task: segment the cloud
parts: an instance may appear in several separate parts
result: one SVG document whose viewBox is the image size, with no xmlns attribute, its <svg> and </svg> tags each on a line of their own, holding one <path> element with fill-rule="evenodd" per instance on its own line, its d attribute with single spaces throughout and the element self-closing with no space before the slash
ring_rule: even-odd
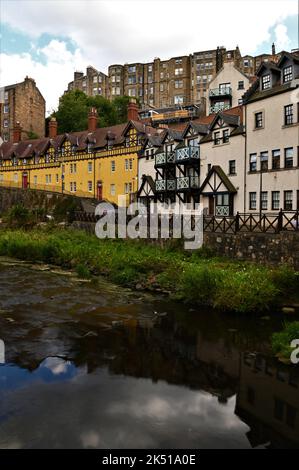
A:
<svg viewBox="0 0 299 470">
<path fill-rule="evenodd" d="M 42 34 L 46 33 L 62 39 L 51 41 L 39 52 L 40 56 L 23 54 L 8 56 L 2 54 L 1 60 L 3 84 L 22 79 L 24 74 L 33 75 L 47 101 L 47 109 L 57 106 L 58 98 L 72 79 L 75 68 L 83 70 L 89 63 L 105 73 L 109 64 L 132 62 L 147 62 L 158 56 L 162 59 L 212 48 L 223 45 L 231 49 L 239 45 L 242 54 L 253 54 L 261 43 L 270 40 L 270 28 L 276 25 L 276 36 L 279 44 L 287 44 L 287 33 L 283 22 L 288 16 L 297 14 L 297 0 L 227 0 L 187 0 L 183 2 L 176 0 L 115 0 L 111 1 L 103 0 L 38 0 L 1 0 L 2 20 L 17 31 L 25 33 L 34 45 Z M 75 52 L 69 52 L 64 37 L 77 46 Z M 43 66 L 39 66 L 39 59 L 46 61 Z M 8 65 L 11 69 L 6 71 Z"/>
<path fill-rule="evenodd" d="M 274 33 L 275 31 L 275 41 L 277 50 L 279 50 L 288 49 L 288 48 L 290 44 L 290 40 L 287 33 L 287 28 L 286 26 L 282 24 L 278 24 L 275 28 Z"/>
<path fill-rule="evenodd" d="M 50 112 L 58 106 L 58 99 L 63 93 L 67 87 L 67 83 L 72 79 L 74 70 L 79 69 L 84 70 L 88 64 L 84 59 L 79 49 L 76 49 L 74 53 L 69 52 L 64 41 L 52 40 L 44 48 L 34 49 L 34 58 L 30 53 L 14 54 L 9 55 L 4 53 L 0 54 L 0 73 L 2 85 L 6 85 L 16 83 L 23 80 L 26 75 L 33 77 L 36 83 L 46 100 L 46 106 L 47 112 Z"/>
</svg>

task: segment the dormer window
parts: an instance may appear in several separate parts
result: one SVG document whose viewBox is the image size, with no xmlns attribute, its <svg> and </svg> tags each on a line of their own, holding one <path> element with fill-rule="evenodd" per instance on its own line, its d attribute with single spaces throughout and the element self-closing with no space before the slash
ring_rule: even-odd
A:
<svg viewBox="0 0 299 470">
<path fill-rule="evenodd" d="M 292 66 L 288 66 L 284 68 L 283 69 L 283 83 L 285 83 L 291 81 L 293 78 L 293 70 Z"/>
<path fill-rule="evenodd" d="M 271 83 L 270 78 L 270 74 L 269 74 L 262 76 L 262 90 L 265 90 L 270 88 Z"/>
<path fill-rule="evenodd" d="M 93 147 L 92 143 L 88 143 L 87 146 L 87 152 L 90 153 L 92 152 L 92 147 Z M 109 148 L 109 144 L 108 142 L 108 146 Z"/>
</svg>

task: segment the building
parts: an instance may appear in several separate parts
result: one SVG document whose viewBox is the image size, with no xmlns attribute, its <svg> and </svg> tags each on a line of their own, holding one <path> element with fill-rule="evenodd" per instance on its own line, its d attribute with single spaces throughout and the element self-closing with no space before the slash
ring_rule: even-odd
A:
<svg viewBox="0 0 299 470">
<path fill-rule="evenodd" d="M 261 215 L 266 212 L 278 213 L 280 209 L 287 211 L 299 210 L 299 55 L 295 53 L 282 52 L 277 63 L 267 62 L 262 64 L 257 72 L 257 79 L 243 96 L 244 104 L 192 121 L 180 132 L 166 132 L 160 146 L 155 150 L 153 159 L 150 139 L 143 150 L 144 154 L 139 157 L 139 198 L 143 199 L 147 197 L 154 201 L 169 202 L 201 202 L 205 213 L 210 216 L 227 217 L 240 213 L 257 213 Z M 146 160 L 149 150 L 151 156 Z"/>
<path fill-rule="evenodd" d="M 246 191 L 244 206 L 244 211 L 277 211 L 281 208 L 285 210 L 299 210 L 299 204 L 299 69 L 299 54 L 291 54 L 287 52 L 283 52 L 278 63 L 268 62 L 262 64 L 257 72 L 258 79 L 245 95 L 246 129 L 246 148 L 245 159 L 246 171 L 245 175 Z"/>
<path fill-rule="evenodd" d="M 6 86 L 0 90 L 0 135 L 5 143 L 12 139 L 14 125 L 18 122 L 22 122 L 22 129 L 21 138 L 22 140 L 30 138 L 34 136 L 43 137 L 45 134 L 45 100 L 36 85 L 35 80 L 26 76 L 23 82 L 12 85 Z"/>
<path fill-rule="evenodd" d="M 45 138 L 20 141 L 22 129 L 19 124 L 14 127 L 13 142 L 4 142 L 0 147 L 0 186 L 28 189 L 26 188 L 69 194 L 117 203 L 126 204 L 132 199 L 137 190 L 137 156 L 146 137 L 157 130 L 138 122 L 138 109 L 136 103 L 130 103 L 128 107 L 128 122 L 106 128 L 96 128 L 97 118 L 96 109 L 91 109 L 88 118 L 88 130 L 67 134 L 57 135 L 57 123 L 53 117 L 49 124 L 49 137 Z"/>
<path fill-rule="evenodd" d="M 81 72 L 75 72 L 73 81 L 68 84 L 68 90 L 80 89 L 90 96 L 98 94 L 110 99 L 124 95 L 139 99 L 142 108 L 166 108 L 174 105 L 178 107 L 193 104 L 200 104 L 206 95 L 208 84 L 221 68 L 224 60 L 233 60 L 238 67 L 242 68 L 241 54 L 238 47 L 233 50 L 227 50 L 223 46 L 218 48 L 163 60 L 156 58 L 151 62 L 141 63 L 112 64 L 108 68 L 108 75 L 103 74 L 92 67 L 88 67 L 85 74 Z"/>
<path fill-rule="evenodd" d="M 76 90 L 80 90 L 84 92 L 89 96 L 102 96 L 106 98 L 108 97 L 108 77 L 103 73 L 97 70 L 93 66 L 88 66 L 86 70 L 86 74 L 78 71 L 74 72 L 74 80 L 68 84 L 68 91 Z"/>
<path fill-rule="evenodd" d="M 248 89 L 251 83 L 250 78 L 237 68 L 233 60 L 229 60 L 224 62 L 222 67 L 213 79 L 209 82 L 206 104 L 206 114 L 211 114 L 234 107 L 242 104 L 242 96 Z"/>
</svg>

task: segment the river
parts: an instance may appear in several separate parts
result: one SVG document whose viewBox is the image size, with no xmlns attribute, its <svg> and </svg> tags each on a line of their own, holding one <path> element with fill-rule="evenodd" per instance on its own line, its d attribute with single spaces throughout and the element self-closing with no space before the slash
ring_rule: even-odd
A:
<svg viewBox="0 0 299 470">
<path fill-rule="evenodd" d="M 167 299 L 124 289 L 112 285 L 101 279 L 96 282 L 84 282 L 67 273 L 41 266 L 31 266 L 0 258 L 0 337 L 5 343 L 5 361 L 0 366 L 0 448 L 274 448 L 299 447 L 299 367 L 280 364 L 271 354 L 269 343 L 271 332 L 280 329 L 282 320 L 278 317 L 249 318 L 225 315 L 172 302 Z"/>
</svg>

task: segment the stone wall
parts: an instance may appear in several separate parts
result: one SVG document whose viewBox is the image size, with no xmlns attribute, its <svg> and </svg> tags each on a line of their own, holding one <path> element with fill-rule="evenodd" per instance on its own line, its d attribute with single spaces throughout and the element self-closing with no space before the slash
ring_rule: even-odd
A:
<svg viewBox="0 0 299 470">
<path fill-rule="evenodd" d="M 261 233 L 242 233 L 234 234 L 204 233 L 204 245 L 220 256 L 227 256 L 234 259 L 253 261 L 262 264 L 278 265 L 279 264 L 286 264 L 299 270 L 299 232 L 287 231 L 283 231 L 277 234 Z"/>
<path fill-rule="evenodd" d="M 17 204 L 22 204 L 28 209 L 32 210 L 38 208 L 43 209 L 49 214 L 51 214 L 56 206 L 75 197 L 72 196 L 47 192 L 43 191 L 29 190 L 6 188 L 0 187 L 0 216 L 7 211 Z M 82 205 L 79 197 L 74 199 L 78 202 L 78 210 L 82 210 Z"/>
</svg>

